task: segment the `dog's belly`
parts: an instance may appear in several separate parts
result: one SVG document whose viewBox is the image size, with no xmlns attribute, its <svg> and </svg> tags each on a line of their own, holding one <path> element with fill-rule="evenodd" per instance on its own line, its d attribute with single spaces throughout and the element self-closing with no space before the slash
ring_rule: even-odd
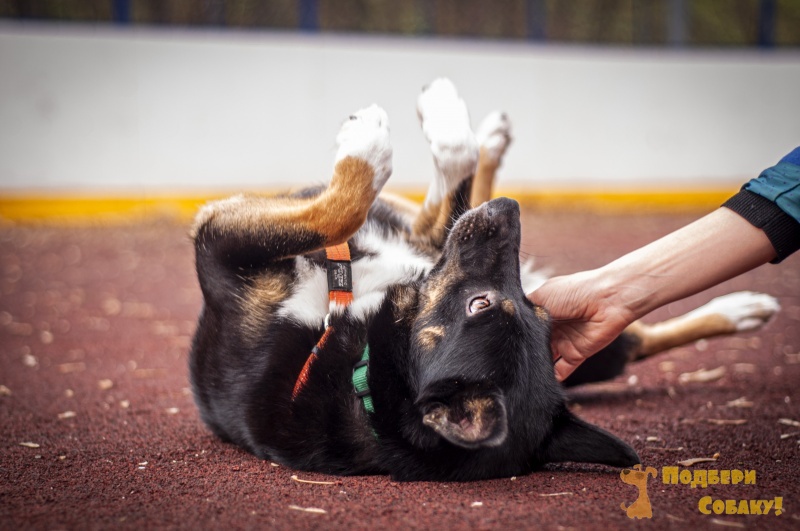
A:
<svg viewBox="0 0 800 531">
<path fill-rule="evenodd" d="M 434 265 L 433 259 L 423 255 L 406 242 L 400 234 L 386 236 L 380 228 L 368 222 L 353 238 L 352 244 L 365 254 L 352 264 L 353 303 L 347 308 L 352 316 L 363 321 L 380 308 L 388 288 L 393 285 L 411 282 L 427 274 Z M 328 313 L 343 312 L 343 307 L 329 303 L 326 271 L 307 257 L 300 256 L 295 258 L 296 278 L 290 295 L 282 303 L 277 315 L 309 327 L 318 327 Z"/>
</svg>

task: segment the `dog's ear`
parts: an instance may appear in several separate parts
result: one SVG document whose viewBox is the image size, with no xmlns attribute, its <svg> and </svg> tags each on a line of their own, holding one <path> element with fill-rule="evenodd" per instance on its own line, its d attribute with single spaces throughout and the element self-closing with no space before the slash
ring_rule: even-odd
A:
<svg viewBox="0 0 800 531">
<path fill-rule="evenodd" d="M 566 410 L 555 418 L 551 438 L 544 455 L 546 462 L 582 462 L 604 464 L 620 467 L 628 467 L 641 462 L 636 452 L 627 444 L 611 434 L 578 418 Z"/>
<path fill-rule="evenodd" d="M 494 394 L 474 395 L 467 393 L 459 393 L 449 399 L 447 404 L 439 403 L 433 404 L 423 416 L 423 423 L 431 428 L 437 433 L 453 444 L 469 449 L 498 446 L 504 442 L 508 432 L 506 409 L 502 396 Z"/>
</svg>

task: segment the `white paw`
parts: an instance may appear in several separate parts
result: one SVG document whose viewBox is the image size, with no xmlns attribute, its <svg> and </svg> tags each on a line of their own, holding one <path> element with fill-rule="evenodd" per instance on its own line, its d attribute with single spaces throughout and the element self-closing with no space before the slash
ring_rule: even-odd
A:
<svg viewBox="0 0 800 531">
<path fill-rule="evenodd" d="M 379 191 L 391 175 L 392 171 L 392 148 L 389 138 L 389 124 L 388 117 L 385 111 L 374 103 L 372 106 L 360 110 L 351 115 L 348 120 L 344 122 L 337 136 L 338 149 L 336 154 L 335 163 L 349 156 L 364 160 L 370 164 L 375 172 L 373 184 L 375 190 Z"/>
<path fill-rule="evenodd" d="M 716 314 L 726 318 L 738 332 L 758 329 L 769 321 L 780 309 L 777 299 L 769 295 L 753 292 L 738 292 L 715 298 L 705 305 L 691 312 L 703 315 Z"/>
<path fill-rule="evenodd" d="M 511 132 L 511 123 L 506 114 L 500 111 L 494 111 L 485 117 L 478 128 L 476 135 L 477 140 L 486 155 L 494 162 L 499 163 L 501 159 L 513 138 Z"/>
<path fill-rule="evenodd" d="M 430 143 L 437 171 L 437 177 L 441 180 L 445 193 L 454 190 L 462 180 L 474 174 L 476 169 L 479 151 L 477 141 L 470 125 L 469 114 L 465 102 L 459 97 L 455 87 L 449 79 L 439 78 L 423 89 L 417 101 L 417 111 L 425 137 Z"/>
</svg>

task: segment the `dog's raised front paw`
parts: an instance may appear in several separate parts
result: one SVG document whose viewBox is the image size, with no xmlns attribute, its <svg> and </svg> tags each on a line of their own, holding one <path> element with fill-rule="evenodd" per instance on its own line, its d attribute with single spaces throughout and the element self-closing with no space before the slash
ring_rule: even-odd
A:
<svg viewBox="0 0 800 531">
<path fill-rule="evenodd" d="M 743 291 L 718 297 L 693 312 L 701 313 L 705 315 L 716 314 L 726 319 L 730 324 L 732 328 L 731 332 L 740 332 L 758 329 L 769 321 L 780 309 L 777 299 L 769 295 L 755 292 Z"/>
<path fill-rule="evenodd" d="M 478 158 L 478 145 L 470 124 L 468 111 L 464 100 L 460 98 L 452 81 L 440 77 L 424 88 L 418 99 L 417 110 L 423 131 L 430 144 L 439 176 L 445 180 L 448 190 L 452 190 L 464 179 L 474 174 Z"/>
<path fill-rule="evenodd" d="M 391 175 L 392 171 L 392 148 L 389 138 L 389 121 L 386 112 L 380 107 L 375 104 L 352 114 L 343 124 L 337 136 L 338 148 L 335 163 L 347 157 L 352 157 L 364 160 L 370 164 L 375 173 L 373 183 L 375 191 L 379 191 Z"/>
<path fill-rule="evenodd" d="M 511 123 L 506 113 L 499 111 L 494 111 L 485 117 L 478 129 L 476 133 L 477 140 L 484 153 L 489 159 L 495 163 L 499 163 L 501 159 L 513 138 L 511 132 Z"/>
</svg>

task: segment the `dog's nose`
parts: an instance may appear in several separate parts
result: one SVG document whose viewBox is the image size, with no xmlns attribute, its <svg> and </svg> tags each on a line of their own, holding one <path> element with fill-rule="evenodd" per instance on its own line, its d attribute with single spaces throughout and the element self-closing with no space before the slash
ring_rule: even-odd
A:
<svg viewBox="0 0 800 531">
<path fill-rule="evenodd" d="M 486 212 L 487 216 L 492 217 L 496 215 L 519 216 L 520 209 L 517 201 L 506 197 L 502 197 L 491 200 L 486 204 Z"/>
</svg>

